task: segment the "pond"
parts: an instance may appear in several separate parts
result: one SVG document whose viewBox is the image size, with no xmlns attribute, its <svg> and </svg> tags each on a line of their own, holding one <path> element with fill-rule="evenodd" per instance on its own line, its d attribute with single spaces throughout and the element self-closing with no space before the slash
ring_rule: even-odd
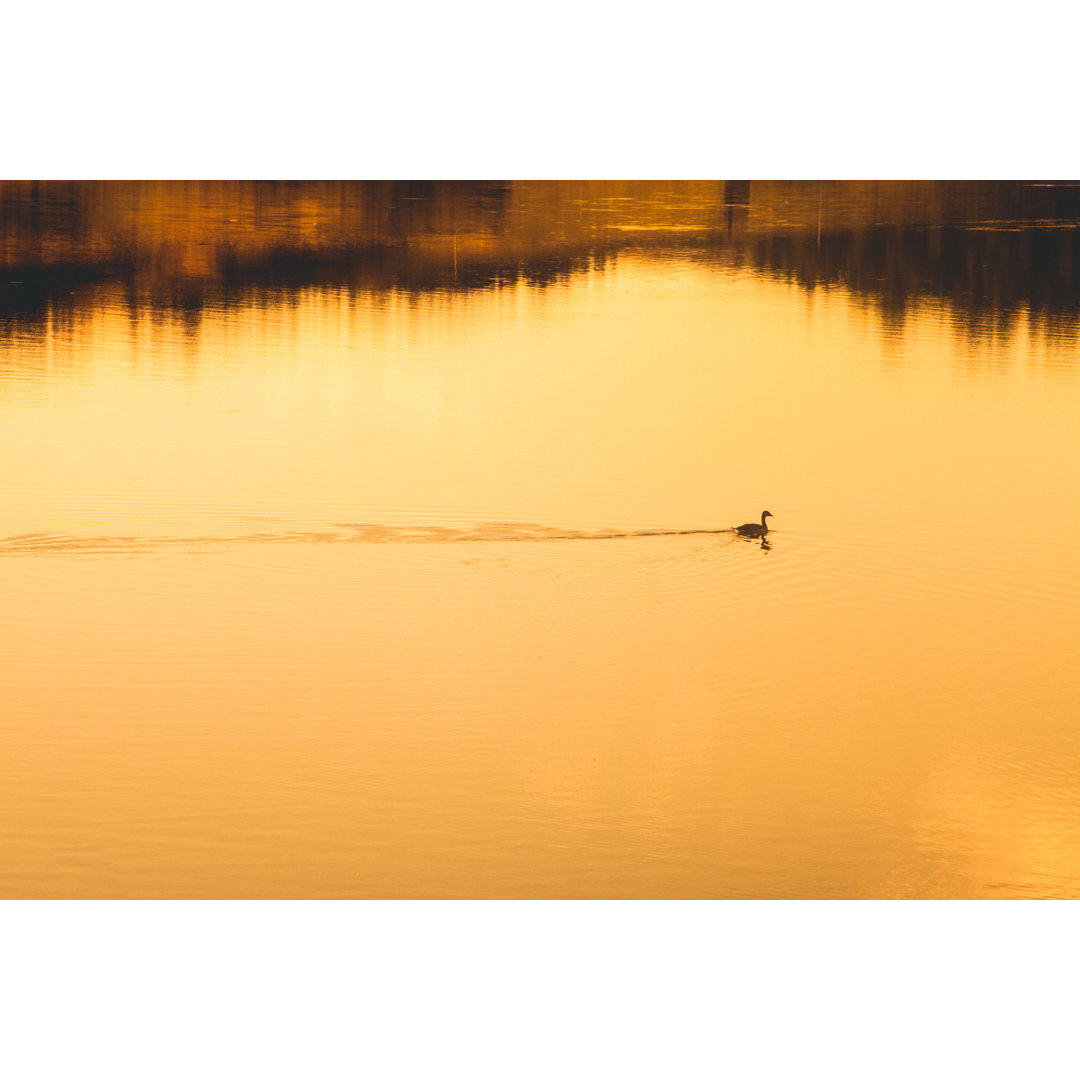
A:
<svg viewBox="0 0 1080 1080">
<path fill-rule="evenodd" d="M 2 411 L 0 895 L 9 898 L 1080 898 L 1080 186 L 1072 184 L 726 182 L 0 183 L 0 407 Z M 767 534 L 739 536 L 768 509 Z"/>
</svg>

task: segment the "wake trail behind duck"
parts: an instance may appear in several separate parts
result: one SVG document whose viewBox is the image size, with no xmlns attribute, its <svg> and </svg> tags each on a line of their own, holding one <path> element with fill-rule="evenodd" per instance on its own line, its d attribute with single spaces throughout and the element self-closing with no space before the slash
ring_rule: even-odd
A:
<svg viewBox="0 0 1080 1080">
<path fill-rule="evenodd" d="M 468 528 L 454 528 L 438 526 L 389 526 L 367 523 L 354 524 L 342 523 L 325 529 L 272 531 L 226 536 L 88 536 L 69 533 L 37 533 L 16 535 L 0 539 L 0 555 L 141 554 L 170 550 L 184 550 L 206 552 L 249 544 L 452 544 L 563 542 L 594 540 L 618 541 L 662 537 L 730 535 L 731 529 L 570 530 L 536 524 L 512 523 L 494 523 Z"/>
</svg>

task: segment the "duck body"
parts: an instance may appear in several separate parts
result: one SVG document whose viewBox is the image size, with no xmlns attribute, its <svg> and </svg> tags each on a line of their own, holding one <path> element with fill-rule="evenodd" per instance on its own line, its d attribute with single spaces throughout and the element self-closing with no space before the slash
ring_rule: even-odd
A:
<svg viewBox="0 0 1080 1080">
<path fill-rule="evenodd" d="M 773 516 L 770 511 L 765 510 L 761 516 L 761 524 L 749 523 L 737 526 L 735 530 L 739 535 L 749 537 L 764 537 L 769 531 L 765 518 Z"/>
</svg>

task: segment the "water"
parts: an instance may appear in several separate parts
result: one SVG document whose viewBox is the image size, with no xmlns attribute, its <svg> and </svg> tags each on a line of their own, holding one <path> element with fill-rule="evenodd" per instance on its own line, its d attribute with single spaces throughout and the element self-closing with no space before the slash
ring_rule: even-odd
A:
<svg viewBox="0 0 1080 1080">
<path fill-rule="evenodd" d="M 406 897 L 955 898 L 1080 897 L 1080 398 L 1076 186 L 1003 184 L 0 184 L 0 373 L 3 451 L 0 892 L 4 897 Z M 773 511 L 765 544 L 729 529 Z"/>
</svg>

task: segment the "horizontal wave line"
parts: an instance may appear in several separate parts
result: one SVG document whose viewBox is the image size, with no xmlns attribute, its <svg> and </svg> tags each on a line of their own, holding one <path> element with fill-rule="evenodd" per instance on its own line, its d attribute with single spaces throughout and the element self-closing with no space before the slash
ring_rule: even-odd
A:
<svg viewBox="0 0 1080 1080">
<path fill-rule="evenodd" d="M 739 539 L 732 529 L 573 530 L 530 524 L 500 523 L 465 530 L 438 526 L 396 527 L 371 524 L 338 524 L 329 530 L 255 533 L 231 536 L 152 537 L 128 536 L 87 536 L 41 533 L 22 534 L 0 539 L 0 555 L 99 554 L 127 554 L 146 553 L 166 548 L 184 548 L 229 547 L 242 544 L 307 543 L 435 544 L 509 542 L 534 542 L 641 539 L 655 537 L 702 536 L 715 535 Z"/>
</svg>

